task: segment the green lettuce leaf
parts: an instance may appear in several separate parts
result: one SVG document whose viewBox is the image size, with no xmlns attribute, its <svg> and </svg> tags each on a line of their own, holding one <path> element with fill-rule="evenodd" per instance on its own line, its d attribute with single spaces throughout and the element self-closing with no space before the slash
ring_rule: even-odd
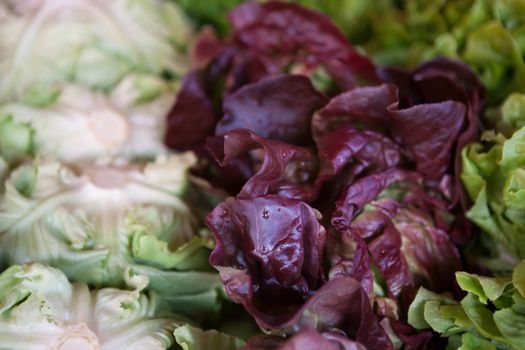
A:
<svg viewBox="0 0 525 350">
<path fill-rule="evenodd" d="M 421 287 L 409 308 L 408 321 L 412 326 L 418 329 L 430 328 L 444 336 L 449 337 L 449 348 L 470 349 L 523 349 L 525 345 L 525 299 L 521 293 L 523 286 L 523 274 L 525 270 L 525 260 L 522 260 L 516 267 L 511 277 L 485 277 L 464 272 L 457 272 L 456 275 L 459 286 L 468 294 L 459 302 L 455 301 L 447 296 L 435 294 Z"/>
<path fill-rule="evenodd" d="M 70 349 L 86 350 L 133 349 L 169 349 L 175 343 L 172 331 L 186 323 L 183 318 L 166 312 L 165 303 L 154 293 L 145 294 L 140 291 L 145 287 L 143 281 L 135 280 L 134 290 L 122 290 L 110 288 L 90 291 L 87 285 L 82 283 L 71 284 L 60 270 L 37 264 L 13 265 L 0 275 L 0 343 L 2 348 L 16 349 L 47 349 L 51 350 Z"/>
<path fill-rule="evenodd" d="M 35 107 L 22 103 L 10 103 L 0 106 L 0 153 L 8 162 L 13 163 L 29 156 L 37 156 L 49 159 L 56 159 L 69 162 L 91 161 L 104 157 L 124 157 L 130 159 L 150 159 L 160 154 L 166 154 L 167 150 L 162 141 L 165 130 L 165 118 L 174 100 L 173 89 L 160 79 L 147 76 L 131 75 L 121 81 L 108 95 L 92 91 L 79 85 L 64 84 L 60 95 L 53 104 L 46 107 Z"/>
<path fill-rule="evenodd" d="M 33 128 L 27 123 L 15 121 L 12 116 L 0 111 L 0 154 L 5 161 L 11 163 L 22 160 L 24 158 L 33 155 L 34 151 L 34 139 L 35 133 Z"/>
</svg>

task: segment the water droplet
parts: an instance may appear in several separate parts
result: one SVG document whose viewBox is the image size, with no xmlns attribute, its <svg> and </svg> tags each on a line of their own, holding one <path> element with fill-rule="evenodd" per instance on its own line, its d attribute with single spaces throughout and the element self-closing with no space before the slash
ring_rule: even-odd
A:
<svg viewBox="0 0 525 350">
<path fill-rule="evenodd" d="M 262 215 L 264 219 L 268 219 L 270 215 L 269 216 L 269 212 L 266 208 L 265 211 L 264 209 Z"/>
<path fill-rule="evenodd" d="M 287 157 L 287 152 L 285 151 L 282 152 L 282 157 L 285 158 Z"/>
<path fill-rule="evenodd" d="M 267 247 L 266 246 L 262 246 L 262 251 L 265 252 L 267 251 Z"/>
</svg>

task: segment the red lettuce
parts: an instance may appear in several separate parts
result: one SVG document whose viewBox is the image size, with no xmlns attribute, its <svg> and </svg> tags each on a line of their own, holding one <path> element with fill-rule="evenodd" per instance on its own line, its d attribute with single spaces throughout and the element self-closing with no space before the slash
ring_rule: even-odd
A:
<svg viewBox="0 0 525 350">
<path fill-rule="evenodd" d="M 349 339 L 343 335 L 331 332 L 320 334 L 317 332 L 310 330 L 305 330 L 300 332 L 282 345 L 279 349 L 282 350 L 314 350 L 318 349 L 333 350 L 365 350 L 367 348 L 360 344 Z M 367 349 L 374 349 L 373 345 Z"/>
<path fill-rule="evenodd" d="M 485 93 L 485 88 L 474 72 L 465 64 L 459 61 L 443 58 L 439 58 L 422 64 L 413 71 L 409 71 L 396 68 L 380 68 L 380 74 L 383 80 L 396 84 L 400 87 L 400 106 L 407 107 L 428 103 L 435 103 L 447 101 L 457 101 L 463 103 L 465 110 L 464 122 L 454 143 L 454 148 L 451 155 L 453 162 L 450 163 L 448 172 L 453 179 L 442 179 L 450 188 L 450 206 L 457 217 L 456 228 L 450 233 L 454 242 L 464 244 L 471 238 L 471 225 L 463 216 L 469 206 L 468 199 L 460 181 L 461 166 L 460 153 L 464 146 L 477 140 L 481 129 L 479 117 L 483 104 Z"/>
<path fill-rule="evenodd" d="M 463 104 L 455 101 L 448 101 L 439 103 L 424 104 L 401 110 L 391 110 L 392 124 L 395 131 L 401 138 L 402 142 L 413 154 L 418 172 L 424 175 L 427 179 L 439 181 L 447 172 L 451 165 L 451 161 L 453 157 L 452 151 L 464 122 L 465 108 Z"/>
<path fill-rule="evenodd" d="M 318 221 L 315 211 L 304 202 L 275 195 L 269 195 L 251 199 L 238 199 L 230 198 L 215 208 L 206 221 L 214 234 L 217 244 L 209 260 L 219 270 L 221 278 L 231 299 L 242 304 L 263 329 L 277 329 L 289 331 L 306 327 L 314 327 L 322 331 L 338 328 L 350 337 L 366 345 L 371 349 L 390 346 L 390 341 L 373 313 L 368 296 L 360 282 L 353 278 L 341 276 L 326 281 L 322 268 L 322 257 L 326 233 L 324 228 Z"/>
<path fill-rule="evenodd" d="M 326 16 L 312 10 L 293 4 L 271 1 L 263 4 L 254 2 L 249 2 L 239 6 L 230 13 L 229 17 L 234 29 L 234 37 L 241 45 L 258 53 L 275 70 L 280 70 L 284 67 L 294 67 L 307 74 L 319 66 L 324 66 L 341 88 L 346 89 L 356 86 L 359 79 L 370 81 L 378 81 L 376 69 L 371 60 L 352 47 L 343 34 Z"/>
<path fill-rule="evenodd" d="M 239 193 L 237 198 L 254 198 L 268 194 L 279 194 L 286 197 L 306 200 L 311 199 L 316 195 L 312 185 L 317 167 L 317 161 L 313 153 L 308 149 L 278 141 L 263 138 L 246 129 L 237 129 L 230 132 L 223 137 L 214 137 L 209 139 L 207 147 L 221 165 L 227 165 L 234 161 L 238 161 L 240 157 L 250 152 L 252 153 L 252 163 L 257 163 L 258 169 L 255 173 L 243 186 Z M 259 150 L 259 154 L 253 154 Z"/>
<path fill-rule="evenodd" d="M 400 170 L 394 168 L 359 179 L 350 184 L 337 201 L 332 220 L 333 225 L 341 231 L 349 230 L 366 241 L 373 261 L 378 268 L 384 280 L 391 296 L 399 297 L 404 289 L 411 294 L 415 285 L 419 286 L 423 285 L 436 291 L 454 291 L 454 273 L 461 268 L 459 254 L 447 235 L 448 224 L 442 218 L 447 215 L 446 211 L 447 203 L 436 193 L 424 186 L 423 179 L 419 174 Z"/>
<path fill-rule="evenodd" d="M 341 334 L 333 332 L 318 333 L 317 331 L 310 329 L 304 329 L 289 339 L 277 336 L 258 336 L 251 338 L 241 350 L 317 350 L 321 349 L 328 350 L 367 350 L 362 344 L 351 340 Z"/>
<path fill-rule="evenodd" d="M 310 129 L 311 119 L 314 112 L 326 104 L 327 98 L 315 89 L 308 78 L 298 75 L 278 75 L 280 76 L 266 78 L 258 83 L 247 85 L 225 99 L 223 107 L 223 116 L 216 127 L 216 135 L 222 135 L 236 128 L 244 128 L 249 129 L 260 136 L 299 145 L 307 145 L 312 142 Z"/>
<path fill-rule="evenodd" d="M 229 298 L 243 306 L 263 329 L 280 333 L 283 337 L 257 337 L 248 342 L 246 349 L 349 348 L 391 349 L 391 339 L 401 339 L 409 349 L 432 347 L 435 340 L 430 332 L 416 332 L 405 323 L 407 308 L 419 285 L 437 292 L 456 292 L 453 273 L 462 267 L 457 249 L 453 242 L 465 242 L 469 236 L 459 202 L 464 196 L 459 181 L 459 149 L 478 136 L 480 126 L 477 117 L 482 107 L 484 88 L 474 74 L 463 64 L 447 59 L 433 60 L 411 71 L 376 67 L 348 43 L 344 37 L 325 16 L 293 4 L 251 2 L 240 5 L 229 16 L 234 32 L 222 42 L 208 34 L 200 37 L 201 46 L 194 50 L 199 65 L 183 82 L 177 101 L 169 115 L 166 141 L 173 149 L 195 149 L 210 163 L 201 174 L 214 185 L 224 187 L 232 196 L 215 208 L 206 220 L 217 241 L 209 262 L 219 270 Z M 210 50 L 204 50 L 204 42 L 211 43 Z"/>
<path fill-rule="evenodd" d="M 340 126 L 349 125 L 359 128 L 365 128 L 388 133 L 390 129 L 390 117 L 388 111 L 388 107 L 394 104 L 398 101 L 397 97 L 398 91 L 395 85 L 383 84 L 378 86 L 356 88 L 340 94 L 331 99 L 327 105 L 321 110 L 317 112 L 313 118 L 313 133 L 315 136 L 324 135 L 332 131 L 337 130 Z"/>
<path fill-rule="evenodd" d="M 360 130 L 347 126 L 343 126 L 336 130 L 325 135 L 316 137 L 316 143 L 319 153 L 320 164 L 321 170 L 319 174 L 319 181 L 328 179 L 339 173 L 346 167 L 350 165 L 353 167 L 353 174 L 356 175 L 366 170 L 371 171 L 380 171 L 398 165 L 401 160 L 401 148 L 391 139 L 377 132 L 366 130 Z"/>
<path fill-rule="evenodd" d="M 233 300 L 243 304 L 263 327 L 270 328 L 287 326 L 290 319 L 294 317 L 309 297 L 312 291 L 318 288 L 322 279 L 321 260 L 325 237 L 325 229 L 318 223 L 315 211 L 303 202 L 274 195 L 269 195 L 253 199 L 238 199 L 230 198 L 215 208 L 208 217 L 207 224 L 214 234 L 217 244 L 209 260 L 219 271 L 228 293 Z"/>
<path fill-rule="evenodd" d="M 181 84 L 181 88 L 175 104 L 170 112 L 167 122 L 167 127 L 168 133 L 165 139 L 167 146 L 175 149 L 184 150 L 204 144 L 208 136 L 213 133 L 218 118 L 214 111 L 211 100 L 208 99 L 206 90 L 200 80 L 198 72 L 190 72 L 183 80 Z"/>
<path fill-rule="evenodd" d="M 328 79 L 338 82 L 336 93 L 356 86 L 359 80 L 378 82 L 376 68 L 370 59 L 358 53 L 329 19 L 320 13 L 296 5 L 269 1 L 263 4 L 252 2 L 242 4 L 231 12 L 229 17 L 233 28 L 231 36 L 222 43 L 218 43 L 209 34 L 201 35 L 195 46 L 195 59 L 201 64 L 191 73 L 191 80 L 183 82 L 177 101 L 169 114 L 165 140 L 167 145 L 175 149 L 185 149 L 203 144 L 205 140 L 204 134 L 212 135 L 217 124 L 223 118 L 222 103 L 227 97 L 245 85 L 255 83 L 266 77 L 284 73 L 296 73 L 312 77 L 320 66 L 327 71 Z M 296 100 L 284 99 L 299 109 L 293 111 L 281 102 L 278 114 L 303 117 L 299 121 L 309 120 L 310 115 L 304 113 L 319 106 L 323 99 L 322 95 L 308 87 L 306 82 L 295 79 L 288 83 L 289 87 L 309 96 L 307 106 L 301 106 L 301 95 L 296 96 Z M 233 119 L 221 121 L 217 131 L 221 133 L 236 127 L 251 127 L 249 116 L 235 113 L 241 110 L 241 104 L 228 104 L 228 110 L 234 112 Z M 308 142 L 309 124 L 300 124 L 287 129 L 285 136 L 297 137 L 300 143 Z M 273 86 L 288 94 L 287 88 L 274 82 L 241 93 L 240 100 L 244 94 L 262 94 Z M 270 120 L 282 122 L 283 117 L 277 119 L 276 115 L 269 115 Z M 264 132 L 264 126 L 255 124 L 257 131 Z M 202 50 L 203 45 L 212 46 L 212 50 Z M 259 119 L 265 124 L 271 124 L 269 120 Z M 260 136 L 275 136 L 271 133 Z"/>
</svg>

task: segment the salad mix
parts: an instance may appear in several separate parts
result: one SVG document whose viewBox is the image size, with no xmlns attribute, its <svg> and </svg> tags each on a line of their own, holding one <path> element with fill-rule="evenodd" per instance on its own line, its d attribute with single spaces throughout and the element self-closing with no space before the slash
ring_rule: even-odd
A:
<svg viewBox="0 0 525 350">
<path fill-rule="evenodd" d="M 525 247 L 521 244 L 525 233 L 525 156 L 524 5 L 521 0 L 393 1 L 336 0 L 262 1 L 103 0 L 7 0 L 0 3 L 0 87 L 0 349 L 111 349 L 254 350 L 525 349 Z"/>
</svg>

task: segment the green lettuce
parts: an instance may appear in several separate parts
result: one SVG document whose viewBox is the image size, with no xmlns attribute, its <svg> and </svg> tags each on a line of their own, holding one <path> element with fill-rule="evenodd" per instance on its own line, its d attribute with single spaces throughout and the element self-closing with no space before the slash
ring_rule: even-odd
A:
<svg viewBox="0 0 525 350">
<path fill-rule="evenodd" d="M 155 162 L 128 164 L 80 164 L 73 166 L 55 161 L 38 160 L 23 164 L 11 172 L 5 183 L 5 190 L 0 199 L 0 264 L 8 265 L 36 261 L 60 268 L 73 281 L 84 282 L 96 287 L 126 287 L 126 274 L 140 276 L 149 280 L 148 289 L 158 292 L 177 312 L 185 314 L 198 321 L 219 312 L 222 287 L 217 275 L 209 266 L 207 259 L 214 242 L 208 233 L 200 227 L 194 214 L 183 198 L 189 187 L 187 175 L 188 168 L 196 161 L 192 152 L 168 156 L 159 156 Z"/>
<path fill-rule="evenodd" d="M 411 68 L 428 59 L 438 56 L 443 56 L 464 60 L 478 73 L 488 90 L 488 105 L 498 106 L 511 92 L 525 92 L 525 6 L 522 0 L 408 0 L 404 1 L 390 0 L 371 1 L 363 0 L 340 0 L 332 1 L 310 0 L 299 0 L 299 2 L 328 14 L 347 35 L 352 43 L 361 46 L 378 64 L 401 66 Z"/>
<path fill-rule="evenodd" d="M 324 13 L 345 33 L 353 44 L 359 46 L 379 64 L 401 66 L 411 68 L 426 60 L 439 56 L 444 56 L 464 60 L 478 73 L 488 90 L 488 101 L 491 106 L 498 106 L 511 92 L 525 92 L 525 7 L 522 0 L 408 0 L 404 1 L 392 0 L 335 0 L 331 1 L 315 0 L 287 0 L 306 6 Z M 212 5 L 190 0 L 175 0 L 193 17 L 200 23 L 204 22 L 213 24 L 223 34 L 228 28 L 223 15 L 242 1 L 238 0 L 218 1 Z"/>
<path fill-rule="evenodd" d="M 425 329 L 430 328 L 444 336 L 449 338 L 449 349 L 503 349 L 525 349 L 525 260 L 522 260 L 516 267 L 510 277 L 485 277 L 458 271 L 456 277 L 458 284 L 467 294 L 460 302 L 454 301 L 451 297 L 434 293 L 425 289 L 421 288 L 410 306 L 408 314 L 408 321 L 415 329 Z"/>
<path fill-rule="evenodd" d="M 499 132 L 508 137 L 512 136 L 513 132 L 525 126 L 525 94 L 514 92 L 508 96 L 500 107 L 491 108 L 486 111 L 486 119 L 487 123 Z"/>
<path fill-rule="evenodd" d="M 479 264 L 486 266 L 498 274 L 508 274 L 510 269 L 525 257 L 525 247 L 522 243 L 525 238 L 525 216 L 523 212 L 525 200 L 525 157 L 523 152 L 525 145 L 525 128 L 524 126 L 507 139 L 503 135 L 487 132 L 483 135 L 482 142 L 470 145 L 462 150 L 462 171 L 461 178 L 473 203 L 466 216 L 480 228 L 482 232 L 477 241 L 471 248 L 469 254 Z"/>
<path fill-rule="evenodd" d="M 0 275 L 0 348 L 5 349 L 17 350 L 36 349 L 59 350 L 165 349 L 180 350 L 238 350 L 244 343 L 241 339 L 213 330 L 205 331 L 190 324 L 183 316 L 171 313 L 165 301 L 154 292 L 142 292 L 147 283 L 145 279 L 134 276 L 126 276 L 131 290 L 108 288 L 92 290 L 84 283 L 71 284 L 61 270 L 36 263 L 11 266 Z"/>
<path fill-rule="evenodd" d="M 169 349 L 175 343 L 173 333 L 176 328 L 185 325 L 184 320 L 179 316 L 167 313 L 165 303 L 154 293 L 142 293 L 143 281 L 131 280 L 135 290 L 122 290 L 111 288 L 90 291 L 87 285 L 83 283 L 71 284 L 60 270 L 38 264 L 12 265 L 0 275 L 0 347 L 4 349 L 21 350 L 34 349 L 64 350 L 69 349 L 84 350 L 135 349 Z"/>
<path fill-rule="evenodd" d="M 240 348 L 244 345 L 245 342 L 236 337 L 219 332 L 215 330 L 210 330 L 204 331 L 190 325 L 185 325 L 175 329 L 174 333 L 177 344 L 184 350 L 207 350 L 211 349 L 216 350 L 236 350 Z"/>
<path fill-rule="evenodd" d="M 173 89 L 160 79 L 149 76 L 127 76 L 107 95 L 92 91 L 79 85 L 64 84 L 60 95 L 54 103 L 46 107 L 38 108 L 27 104 L 14 102 L 0 106 L 0 154 L 11 163 L 16 163 L 28 157 L 36 156 L 70 162 L 81 161 L 90 161 L 105 157 L 123 157 L 129 159 L 144 159 L 168 152 L 162 141 L 165 130 L 165 118 L 174 100 Z"/>
<path fill-rule="evenodd" d="M 188 69 L 186 51 L 192 32 L 188 20 L 176 4 L 166 1 L 144 0 L 117 0 L 94 2 L 90 0 L 68 1 L 53 0 L 49 1 L 9 0 L 0 3 L 0 77 L 0 102 L 19 101 L 38 106 L 51 104 L 60 94 L 63 82 L 73 82 L 89 88 L 108 92 L 126 76 L 133 74 L 150 75 L 176 82 Z"/>
</svg>

